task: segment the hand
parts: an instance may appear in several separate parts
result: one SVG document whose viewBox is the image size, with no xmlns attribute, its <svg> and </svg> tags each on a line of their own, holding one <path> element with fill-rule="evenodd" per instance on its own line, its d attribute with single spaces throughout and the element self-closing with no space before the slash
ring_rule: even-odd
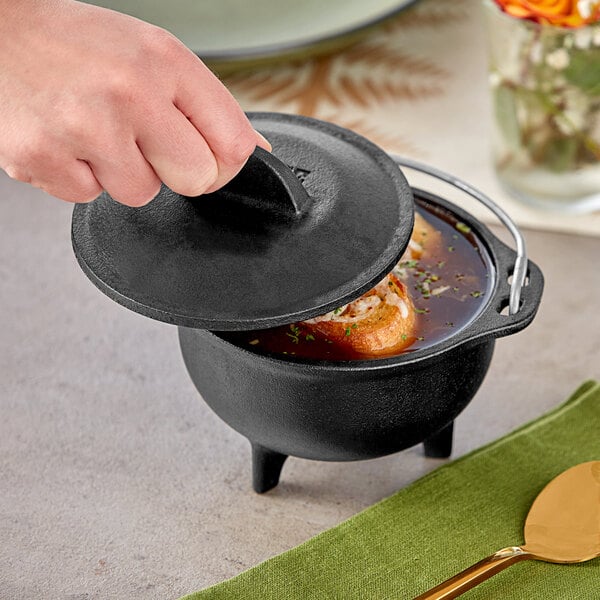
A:
<svg viewBox="0 0 600 600">
<path fill-rule="evenodd" d="M 116 201 L 136 207 L 147 203 L 158 193 L 162 181 L 174 191 L 191 197 L 217 190 L 238 172 L 257 145 L 270 151 L 270 144 L 253 129 L 237 102 L 207 67 L 175 37 L 162 29 L 123 14 L 71 0 L 0 0 L 0 107 L 0 166 L 12 177 L 32 184 L 59 198 L 73 202 L 91 201 L 105 189 Z"/>
</svg>

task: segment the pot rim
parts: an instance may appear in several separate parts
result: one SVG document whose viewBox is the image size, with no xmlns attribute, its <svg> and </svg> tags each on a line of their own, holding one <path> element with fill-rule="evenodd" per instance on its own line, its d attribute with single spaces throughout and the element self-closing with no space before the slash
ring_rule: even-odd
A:
<svg viewBox="0 0 600 600">
<path fill-rule="evenodd" d="M 473 215 L 452 202 L 430 192 L 412 187 L 416 205 L 420 201 L 438 206 L 469 226 L 480 244 L 485 248 L 487 255 L 484 259 L 491 282 L 488 286 L 487 299 L 465 325 L 445 339 L 426 347 L 388 357 L 352 360 L 326 360 L 297 357 L 288 355 L 284 357 L 271 353 L 260 354 L 223 338 L 218 331 L 202 330 L 219 338 L 222 342 L 255 359 L 300 370 L 349 372 L 356 371 L 376 371 L 403 366 L 416 365 L 440 359 L 448 352 L 512 334 L 524 329 L 533 319 L 539 306 L 543 285 L 543 276 L 536 264 L 529 260 L 527 271 L 528 280 L 522 291 L 520 310 L 513 314 L 505 315 L 501 313 L 509 304 L 510 290 L 509 278 L 512 274 L 517 253 L 503 242 L 483 223 Z"/>
</svg>

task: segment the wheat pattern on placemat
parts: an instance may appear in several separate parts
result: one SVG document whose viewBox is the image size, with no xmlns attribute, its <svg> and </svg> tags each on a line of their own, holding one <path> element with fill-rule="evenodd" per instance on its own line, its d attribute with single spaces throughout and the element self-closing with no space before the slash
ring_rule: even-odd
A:
<svg viewBox="0 0 600 600">
<path fill-rule="evenodd" d="M 382 125 L 378 120 L 378 109 L 392 105 L 400 110 L 402 105 L 429 100 L 443 95 L 448 72 L 430 57 L 416 55 L 404 38 L 409 29 L 413 33 L 416 28 L 449 27 L 464 17 L 464 6 L 461 0 L 440 7 L 436 0 L 427 0 L 402 13 L 387 23 L 368 38 L 340 52 L 305 61 L 234 74 L 225 78 L 225 82 L 246 108 L 252 110 L 273 110 L 294 113 L 329 120 L 358 131 L 389 150 L 423 156 L 425 152 L 399 132 Z"/>
</svg>

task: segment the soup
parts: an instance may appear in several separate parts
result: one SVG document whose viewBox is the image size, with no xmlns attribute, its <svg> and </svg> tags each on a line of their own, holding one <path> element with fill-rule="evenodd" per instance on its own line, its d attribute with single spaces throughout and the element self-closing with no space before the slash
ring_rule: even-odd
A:
<svg viewBox="0 0 600 600">
<path fill-rule="evenodd" d="M 258 353 L 324 360 L 357 360 L 387 357 L 428 347 L 446 339 L 470 322 L 482 307 L 491 284 L 487 266 L 490 262 L 486 250 L 467 225 L 457 220 L 451 212 L 422 200 L 417 200 L 415 228 L 409 246 L 393 271 L 371 290 L 355 301 L 317 318 L 271 329 L 222 333 L 224 338 Z"/>
</svg>

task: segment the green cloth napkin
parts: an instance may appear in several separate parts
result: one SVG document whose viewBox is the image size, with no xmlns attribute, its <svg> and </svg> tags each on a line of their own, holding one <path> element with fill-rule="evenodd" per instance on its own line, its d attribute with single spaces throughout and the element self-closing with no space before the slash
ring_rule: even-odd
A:
<svg viewBox="0 0 600 600">
<path fill-rule="evenodd" d="M 575 464 L 600 459 L 600 383 L 588 382 L 580 387 L 568 401 L 551 412 L 488 445 L 437 469 L 408 487 L 316 537 L 229 580 L 188 596 L 184 600 L 250 599 L 271 600 L 391 600 L 410 599 L 501 548 L 522 543 L 524 519 L 535 497 L 552 478 Z M 517 563 L 464 595 L 465 600 L 600 599 L 600 558 L 576 565 L 555 565 L 532 561 Z"/>
</svg>

